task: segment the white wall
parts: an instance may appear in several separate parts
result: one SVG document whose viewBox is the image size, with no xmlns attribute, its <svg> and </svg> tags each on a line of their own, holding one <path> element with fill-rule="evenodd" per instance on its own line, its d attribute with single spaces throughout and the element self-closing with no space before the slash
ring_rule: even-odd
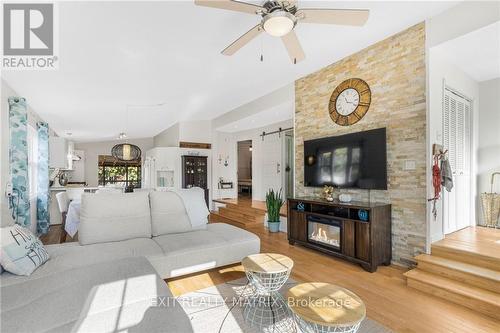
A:
<svg viewBox="0 0 500 333">
<path fill-rule="evenodd" d="M 113 146 L 119 143 L 123 143 L 123 140 L 114 140 L 112 141 L 80 143 L 75 143 L 75 149 L 85 151 L 85 180 L 89 186 L 98 186 L 98 155 L 111 155 L 111 150 Z M 127 140 L 127 142 L 136 145 L 141 149 L 143 158 L 146 151 L 154 147 L 153 138 L 145 138 L 141 139 L 135 139 Z"/>
<path fill-rule="evenodd" d="M 179 145 L 179 123 L 176 123 L 170 127 L 160 133 L 153 138 L 154 143 L 154 147 L 178 147 Z"/>
<path fill-rule="evenodd" d="M 183 121 L 175 124 L 157 135 L 153 138 L 154 142 L 154 147 L 179 147 L 179 142 L 212 143 L 212 129 L 210 120 L 201 120 L 199 121 Z"/>
<path fill-rule="evenodd" d="M 429 97 L 428 140 L 429 144 L 428 148 L 429 160 L 432 153 L 432 144 L 436 143 L 443 144 L 442 123 L 443 87 L 444 82 L 449 86 L 460 92 L 473 100 L 473 122 L 474 134 L 472 155 L 477 157 L 477 128 L 479 104 L 479 84 L 457 67 L 453 65 L 446 59 L 439 47 L 430 49 L 428 69 L 429 81 Z M 443 230 L 442 199 L 437 203 L 438 207 L 438 213 L 436 221 L 432 216 L 430 222 L 430 233 L 432 242 L 443 238 Z M 429 198 L 433 197 L 432 179 L 428 176 L 427 196 Z M 475 159 L 474 157 L 471 173 L 472 179 L 475 172 Z M 475 207 L 471 202 L 472 221 L 474 221 Z M 473 192 L 471 197 L 475 197 Z"/>
<path fill-rule="evenodd" d="M 210 120 L 202 120 L 198 121 L 185 121 L 179 123 L 179 141 L 183 142 L 206 143 L 211 143 L 212 139 L 212 129 Z"/>
<path fill-rule="evenodd" d="M 500 172 L 500 77 L 496 79 L 485 81 L 479 83 L 479 121 L 478 154 L 477 187 L 477 193 L 490 192 L 490 181 L 492 172 Z M 493 191 L 500 194 L 500 175 L 495 177 Z M 478 200 L 477 205 L 477 216 L 480 223 L 483 224 L 484 220 L 481 210 L 480 202 Z"/>
</svg>

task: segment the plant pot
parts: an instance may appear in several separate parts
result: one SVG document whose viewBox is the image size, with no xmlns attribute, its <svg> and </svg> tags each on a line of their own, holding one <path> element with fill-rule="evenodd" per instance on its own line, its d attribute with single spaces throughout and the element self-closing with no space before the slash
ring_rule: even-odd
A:
<svg viewBox="0 0 500 333">
<path fill-rule="evenodd" d="M 268 221 L 268 226 L 269 232 L 279 232 L 280 226 L 280 222 L 274 222 Z"/>
</svg>

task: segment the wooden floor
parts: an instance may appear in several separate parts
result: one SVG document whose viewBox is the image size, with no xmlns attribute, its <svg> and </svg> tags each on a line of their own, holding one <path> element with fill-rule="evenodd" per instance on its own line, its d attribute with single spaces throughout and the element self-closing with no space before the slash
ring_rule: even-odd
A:
<svg viewBox="0 0 500 333">
<path fill-rule="evenodd" d="M 381 267 L 374 273 L 368 273 L 358 266 L 319 253 L 302 247 L 289 245 L 285 233 L 271 234 L 264 227 L 252 231 L 261 238 L 261 252 L 269 252 L 282 253 L 292 258 L 295 263 L 291 277 L 297 281 L 316 281 L 334 283 L 351 290 L 361 297 L 366 304 L 368 316 L 397 332 L 433 333 L 444 332 L 471 332 L 475 333 L 490 332 L 500 333 L 500 322 L 470 310 L 466 308 L 408 287 L 403 274 L 406 270 L 397 266 Z M 239 278 L 245 277 L 241 265 L 235 265 L 188 276 L 167 280 L 169 286 L 175 296 L 208 287 Z M 58 239 L 58 228 L 52 228 L 49 239 Z"/>
<path fill-rule="evenodd" d="M 469 227 L 450 234 L 445 237 L 444 239 L 432 244 L 433 247 L 439 246 L 458 249 L 478 254 L 478 255 L 488 257 L 495 258 L 500 261 L 500 229 L 496 229 L 483 227 Z"/>
</svg>

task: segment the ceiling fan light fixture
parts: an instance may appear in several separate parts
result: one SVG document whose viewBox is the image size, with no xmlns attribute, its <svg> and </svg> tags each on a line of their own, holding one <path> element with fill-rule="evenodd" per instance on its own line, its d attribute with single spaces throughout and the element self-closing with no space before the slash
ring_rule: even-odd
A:
<svg viewBox="0 0 500 333">
<path fill-rule="evenodd" d="M 262 24 L 263 28 L 266 32 L 272 36 L 276 37 L 280 37 L 284 36 L 295 28 L 296 20 L 295 16 L 285 11 L 279 10 L 280 11 L 275 11 L 267 15 L 263 18 Z"/>
</svg>

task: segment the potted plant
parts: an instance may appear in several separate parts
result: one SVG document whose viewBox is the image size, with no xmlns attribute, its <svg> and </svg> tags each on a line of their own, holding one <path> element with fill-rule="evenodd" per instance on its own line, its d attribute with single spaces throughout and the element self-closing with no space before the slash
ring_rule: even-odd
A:
<svg viewBox="0 0 500 333">
<path fill-rule="evenodd" d="M 266 200 L 268 227 L 270 232 L 279 232 L 280 224 L 280 211 L 285 201 L 282 199 L 282 188 L 279 192 L 275 192 L 272 188 L 266 194 Z"/>
</svg>

